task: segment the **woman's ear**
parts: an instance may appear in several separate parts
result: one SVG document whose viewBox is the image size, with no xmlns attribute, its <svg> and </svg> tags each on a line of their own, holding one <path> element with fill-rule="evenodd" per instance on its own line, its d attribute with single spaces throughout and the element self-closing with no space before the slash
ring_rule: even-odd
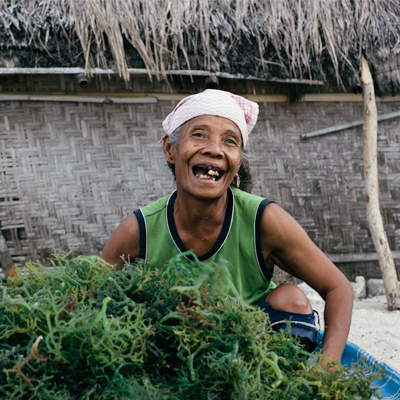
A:
<svg viewBox="0 0 400 400">
<path fill-rule="evenodd" d="M 173 146 L 170 142 L 169 140 L 169 136 L 166 136 L 163 140 L 163 150 L 166 161 L 170 163 L 170 164 L 174 164 L 173 153 Z"/>
<path fill-rule="evenodd" d="M 237 169 L 236 173 L 237 175 L 241 167 L 242 163 L 241 163 Z"/>
</svg>

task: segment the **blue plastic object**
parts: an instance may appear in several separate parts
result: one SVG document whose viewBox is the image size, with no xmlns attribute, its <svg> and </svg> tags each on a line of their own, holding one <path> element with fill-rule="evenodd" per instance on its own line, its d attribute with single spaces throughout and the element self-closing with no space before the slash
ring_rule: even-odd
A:
<svg viewBox="0 0 400 400">
<path fill-rule="evenodd" d="M 377 362 L 386 372 L 386 378 L 381 381 L 374 381 L 373 385 L 379 388 L 382 399 L 389 400 L 400 400 L 400 374 L 387 365 L 353 343 L 348 341 L 347 341 L 341 361 L 342 364 L 350 367 L 350 365 L 360 359 L 362 355 L 365 357 L 365 361 L 367 365 L 371 365 Z M 324 331 L 319 331 L 319 340 L 322 342 Z"/>
</svg>

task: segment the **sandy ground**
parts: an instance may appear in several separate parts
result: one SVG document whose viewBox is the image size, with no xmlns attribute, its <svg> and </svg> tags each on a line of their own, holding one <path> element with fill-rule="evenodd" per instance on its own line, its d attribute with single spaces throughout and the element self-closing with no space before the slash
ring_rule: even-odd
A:
<svg viewBox="0 0 400 400">
<path fill-rule="evenodd" d="M 354 301 L 352 321 L 348 340 L 360 347 L 395 370 L 400 373 L 400 310 L 392 311 L 387 311 L 386 296 L 377 296 L 373 297 Z M 319 312 L 321 323 L 321 328 L 324 328 L 323 317 L 324 303 L 322 299 L 314 298 L 310 300 L 314 309 Z"/>
</svg>

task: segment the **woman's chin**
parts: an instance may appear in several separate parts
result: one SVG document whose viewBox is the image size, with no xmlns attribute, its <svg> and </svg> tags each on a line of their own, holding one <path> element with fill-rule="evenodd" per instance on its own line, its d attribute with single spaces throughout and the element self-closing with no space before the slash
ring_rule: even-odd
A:
<svg viewBox="0 0 400 400">
<path fill-rule="evenodd" d="M 204 180 L 196 179 L 189 187 L 185 188 L 185 192 L 189 192 L 193 196 L 197 198 L 205 199 L 209 200 L 218 198 L 222 196 L 226 192 L 228 188 L 223 185 L 223 182 L 206 181 Z"/>
</svg>

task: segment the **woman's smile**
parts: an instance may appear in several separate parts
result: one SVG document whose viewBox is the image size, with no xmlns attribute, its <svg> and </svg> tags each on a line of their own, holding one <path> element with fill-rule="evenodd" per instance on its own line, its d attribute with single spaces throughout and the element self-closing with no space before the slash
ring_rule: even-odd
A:
<svg viewBox="0 0 400 400">
<path fill-rule="evenodd" d="M 165 154 L 168 162 L 174 164 L 178 191 L 183 191 L 197 197 L 215 198 L 220 197 L 224 194 L 233 180 L 241 164 L 241 151 L 242 139 L 240 131 L 236 124 L 226 118 L 206 115 L 194 118 L 183 125 L 178 141 L 174 144 L 166 143 Z"/>
<path fill-rule="evenodd" d="M 222 169 L 218 166 L 207 164 L 200 164 L 193 167 L 192 169 L 194 176 L 202 181 L 208 181 L 215 182 L 219 181 L 222 177 L 224 173 L 223 169 Z"/>
</svg>

